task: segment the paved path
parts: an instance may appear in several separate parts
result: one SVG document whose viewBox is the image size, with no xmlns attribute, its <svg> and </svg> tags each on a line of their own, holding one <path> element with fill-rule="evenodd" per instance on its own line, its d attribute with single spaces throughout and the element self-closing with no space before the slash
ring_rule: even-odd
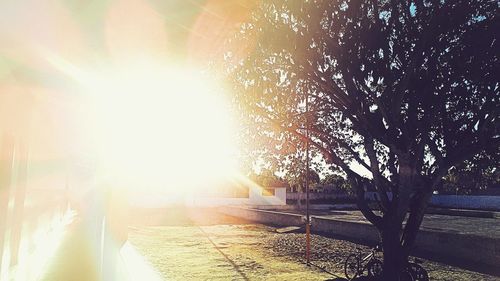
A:
<svg viewBox="0 0 500 281">
<path fill-rule="evenodd" d="M 74 221 L 67 229 L 60 244 L 53 255 L 46 261 L 46 266 L 42 274 L 41 281 L 131 281 L 141 280 L 142 281 L 158 281 L 162 280 L 159 275 L 134 248 L 129 242 L 125 243 L 119 252 L 115 252 L 112 261 L 110 255 L 103 261 L 104 267 L 101 271 L 99 268 L 100 261 L 96 252 L 99 242 L 94 240 L 89 233 L 89 229 L 80 221 Z"/>
</svg>

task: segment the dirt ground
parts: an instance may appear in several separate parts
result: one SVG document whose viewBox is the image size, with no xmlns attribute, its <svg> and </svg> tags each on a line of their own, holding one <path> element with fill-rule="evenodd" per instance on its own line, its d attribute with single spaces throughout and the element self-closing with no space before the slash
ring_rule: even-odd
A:
<svg viewBox="0 0 500 281">
<path fill-rule="evenodd" d="M 149 213 L 139 213 L 129 235 L 129 241 L 153 266 L 165 280 L 325 280 L 343 277 L 343 261 L 348 254 L 356 251 L 356 247 L 368 254 L 369 248 L 346 241 L 316 235 L 312 235 L 312 261 L 315 266 L 306 266 L 304 259 L 305 236 L 301 233 L 278 234 L 275 228 L 239 220 L 231 217 L 215 215 L 208 210 L 198 211 L 189 210 L 163 211 L 156 210 Z M 498 277 L 482 274 L 443 264 L 424 260 L 423 266 L 429 271 L 431 280 L 487 280 L 500 280 Z"/>
</svg>

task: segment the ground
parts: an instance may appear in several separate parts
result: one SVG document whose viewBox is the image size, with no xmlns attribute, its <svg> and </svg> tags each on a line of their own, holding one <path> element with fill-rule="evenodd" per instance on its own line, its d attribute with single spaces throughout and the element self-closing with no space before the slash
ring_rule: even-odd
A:
<svg viewBox="0 0 500 281">
<path fill-rule="evenodd" d="M 275 228 L 239 220 L 225 216 L 215 215 L 208 210 L 198 211 L 188 211 L 156 210 L 146 214 L 141 214 L 142 219 L 137 220 L 129 235 L 129 241 L 153 266 L 165 280 L 325 280 L 343 276 L 343 260 L 350 253 L 355 252 L 358 246 L 362 252 L 368 253 L 368 248 L 351 242 L 316 235 L 312 235 L 312 258 L 313 266 L 305 266 L 304 251 L 305 239 L 303 233 L 277 233 Z M 439 263 L 424 260 L 423 266 L 429 270 L 431 280 L 468 280 L 500 280 L 500 278 L 478 273 Z"/>
<path fill-rule="evenodd" d="M 215 225 L 217 226 L 167 227 L 157 227 L 138 229 L 132 231 L 130 241 L 154 266 L 166 280 L 324 280 L 331 277 L 318 269 L 309 267 L 286 257 L 267 252 L 261 240 L 269 232 L 265 227 L 253 225 Z"/>
<path fill-rule="evenodd" d="M 127 242 L 121 249 L 116 267 L 118 273 L 114 280 L 126 281 L 199 280 L 339 280 L 334 278 L 343 277 L 343 262 L 346 256 L 360 248 L 361 253 L 369 253 L 368 247 L 343 240 L 316 235 L 312 235 L 312 266 L 306 266 L 304 259 L 305 234 L 301 233 L 278 233 L 274 227 L 257 224 L 217 213 L 212 209 L 174 208 L 176 209 L 134 210 Z M 80 220 L 76 219 L 68 227 L 60 244 L 50 258 L 43 259 L 47 265 L 41 278 L 29 278 L 21 280 L 63 281 L 101 281 L 96 258 L 96 240 L 90 239 L 88 226 Z M 431 280 L 442 281 L 500 280 L 499 277 L 479 273 L 440 263 L 424 260 L 423 266 L 429 271 Z M 104 270 L 109 269 L 109 263 L 105 263 Z M 113 279 L 103 278 L 108 281 Z"/>
</svg>

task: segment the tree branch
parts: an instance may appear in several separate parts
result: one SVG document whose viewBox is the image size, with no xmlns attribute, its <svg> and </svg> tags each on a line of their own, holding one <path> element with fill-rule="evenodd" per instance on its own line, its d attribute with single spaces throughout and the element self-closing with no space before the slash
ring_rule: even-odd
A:
<svg viewBox="0 0 500 281">
<path fill-rule="evenodd" d="M 364 138 L 365 149 L 370 160 L 370 170 L 372 173 L 376 188 L 382 203 L 383 211 L 386 212 L 389 208 L 390 204 L 389 199 L 387 194 L 388 190 L 384 184 L 381 179 L 382 176 L 380 172 L 379 165 L 374 147 L 373 138 L 369 137 Z"/>
</svg>

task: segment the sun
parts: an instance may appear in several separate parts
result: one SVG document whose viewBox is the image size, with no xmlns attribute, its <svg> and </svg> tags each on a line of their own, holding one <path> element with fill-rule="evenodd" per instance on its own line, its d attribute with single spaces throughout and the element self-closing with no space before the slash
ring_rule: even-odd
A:
<svg viewBox="0 0 500 281">
<path fill-rule="evenodd" d="M 174 194 L 187 194 L 199 188 L 206 188 L 206 184 L 226 176 L 232 169 L 235 150 L 234 130 L 228 101 L 221 87 L 197 71 L 180 67 L 167 67 L 153 63 L 143 63 L 90 71 L 83 80 L 92 108 L 91 117 L 87 116 L 87 125 L 95 136 L 95 146 L 99 156 L 100 170 L 116 181 L 132 185 L 134 189 L 163 191 Z"/>
</svg>

